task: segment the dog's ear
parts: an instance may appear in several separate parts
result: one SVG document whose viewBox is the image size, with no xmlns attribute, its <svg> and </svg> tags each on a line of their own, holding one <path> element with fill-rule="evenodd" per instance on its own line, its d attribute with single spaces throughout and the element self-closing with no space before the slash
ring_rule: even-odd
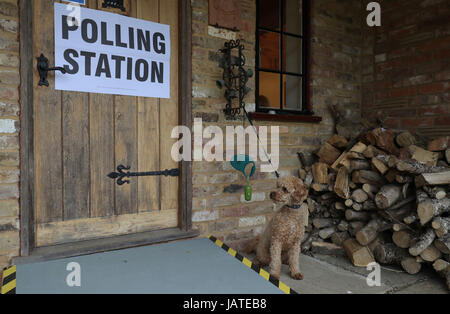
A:
<svg viewBox="0 0 450 314">
<path fill-rule="evenodd" d="M 297 178 L 295 178 L 294 183 L 295 190 L 292 196 L 296 203 L 302 203 L 306 198 L 308 194 L 308 191 L 303 184 L 303 181 Z"/>
</svg>

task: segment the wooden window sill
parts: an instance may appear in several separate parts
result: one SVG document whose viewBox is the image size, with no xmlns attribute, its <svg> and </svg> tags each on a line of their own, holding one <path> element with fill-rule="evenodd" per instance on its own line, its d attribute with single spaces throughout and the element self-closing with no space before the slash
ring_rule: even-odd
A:
<svg viewBox="0 0 450 314">
<path fill-rule="evenodd" d="M 251 112 L 253 113 L 249 113 L 250 117 L 254 120 L 270 121 L 289 122 L 294 122 L 315 123 L 319 123 L 323 120 L 322 117 L 316 116 L 301 115 L 291 114 L 271 114 L 259 112 Z"/>
</svg>

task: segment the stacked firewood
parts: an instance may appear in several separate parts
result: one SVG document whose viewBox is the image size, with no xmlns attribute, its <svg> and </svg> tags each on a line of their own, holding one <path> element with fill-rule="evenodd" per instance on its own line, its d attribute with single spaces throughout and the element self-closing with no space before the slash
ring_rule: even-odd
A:
<svg viewBox="0 0 450 314">
<path fill-rule="evenodd" d="M 450 290 L 450 137 L 444 137 L 428 142 L 408 132 L 402 132 L 381 128 L 374 128 L 363 131 L 359 136 L 351 139 L 336 134 L 311 157 L 299 152 L 301 166 L 299 176 L 310 189 L 310 194 L 307 203 L 310 215 L 309 222 L 302 245 L 302 251 L 325 252 L 345 252 L 355 266 L 365 266 L 372 262 L 390 265 L 397 264 L 410 274 L 417 274 L 425 264 L 432 265 L 436 271 L 446 279 Z"/>
</svg>

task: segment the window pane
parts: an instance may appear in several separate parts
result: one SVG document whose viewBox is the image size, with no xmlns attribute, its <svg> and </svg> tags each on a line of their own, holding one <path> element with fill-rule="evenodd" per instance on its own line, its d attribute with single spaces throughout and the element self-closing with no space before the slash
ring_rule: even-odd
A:
<svg viewBox="0 0 450 314">
<path fill-rule="evenodd" d="M 265 28 L 273 30 L 280 31 L 280 6 L 281 8 L 280 1 L 282 0 L 259 0 L 259 27 Z"/>
<path fill-rule="evenodd" d="M 283 31 L 289 33 L 300 35 L 302 34 L 302 0 L 283 0 L 284 15 Z"/>
<path fill-rule="evenodd" d="M 259 95 L 258 102 L 260 107 L 265 108 L 271 108 L 280 109 L 280 74 L 266 72 L 260 71 L 259 74 Z"/>
<path fill-rule="evenodd" d="M 279 55 L 280 39 L 280 34 L 264 31 L 260 31 L 259 43 L 260 47 L 260 67 L 266 69 L 274 70 L 276 71 L 280 71 L 280 59 Z"/>
<path fill-rule="evenodd" d="M 283 72 L 289 72 L 298 74 L 302 74 L 302 39 L 294 37 L 285 35 L 283 38 Z"/>
<path fill-rule="evenodd" d="M 287 75 L 283 75 L 283 109 L 292 110 L 302 110 L 302 78 L 294 76 Z"/>
</svg>

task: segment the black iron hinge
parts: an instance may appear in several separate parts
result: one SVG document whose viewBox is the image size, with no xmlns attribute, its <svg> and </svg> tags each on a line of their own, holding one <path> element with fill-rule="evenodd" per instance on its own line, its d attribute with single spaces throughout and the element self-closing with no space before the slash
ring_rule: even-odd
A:
<svg viewBox="0 0 450 314">
<path fill-rule="evenodd" d="M 117 172 L 113 172 L 109 174 L 108 175 L 109 178 L 113 179 L 117 179 L 117 184 L 120 186 L 125 184 L 129 184 L 131 182 L 128 180 L 122 180 L 125 178 L 144 176 L 165 176 L 178 177 L 179 175 L 179 169 L 174 169 L 161 171 L 141 172 L 125 172 L 125 170 L 130 170 L 131 168 L 130 166 L 126 167 L 120 164 L 117 168 Z"/>
</svg>

